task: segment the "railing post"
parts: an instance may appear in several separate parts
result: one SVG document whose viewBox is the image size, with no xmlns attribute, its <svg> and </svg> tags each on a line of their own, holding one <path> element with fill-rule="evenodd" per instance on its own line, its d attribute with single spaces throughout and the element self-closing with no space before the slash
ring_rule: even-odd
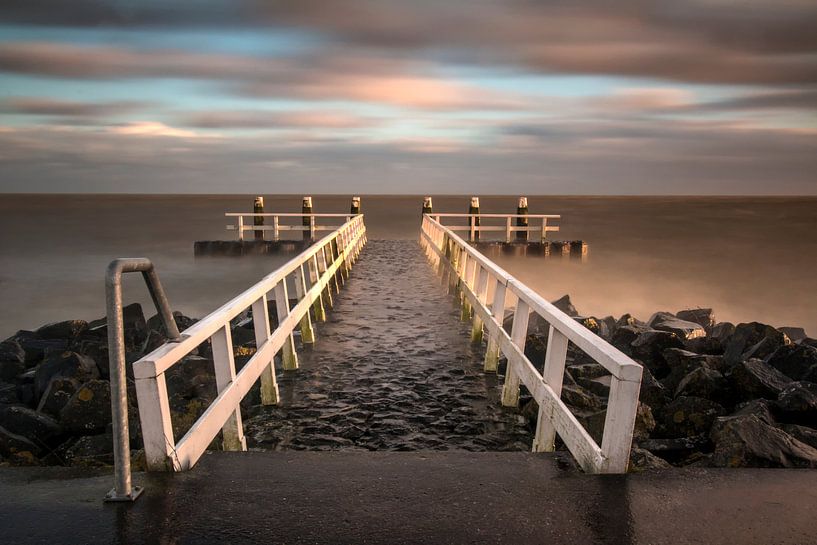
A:
<svg viewBox="0 0 817 545">
<path fill-rule="evenodd" d="M 542 217 L 542 221 L 541 240 L 543 243 L 546 239 L 547 233 L 547 218 Z"/>
<path fill-rule="evenodd" d="M 528 221 L 527 217 L 528 211 L 527 197 L 520 197 L 518 202 L 517 215 L 521 216 L 516 218 L 516 226 L 520 228 L 524 227 L 526 229 L 517 231 L 516 240 L 523 240 L 527 241 L 529 233 L 527 230 L 528 228 Z"/>
<path fill-rule="evenodd" d="M 235 367 L 230 327 L 229 322 L 211 337 L 212 349 L 217 387 L 219 393 L 225 390 L 235 379 Z M 247 450 L 239 404 L 223 426 L 222 431 L 223 440 L 222 444 L 224 451 L 243 451 Z"/>
<path fill-rule="evenodd" d="M 148 471 L 168 471 L 174 469 L 172 456 L 175 449 L 175 443 L 166 384 L 164 372 L 154 377 L 135 379 L 138 409 L 140 417 L 146 464 Z"/>
<path fill-rule="evenodd" d="M 480 239 L 480 234 L 478 229 L 480 225 L 480 220 L 479 216 L 480 210 L 479 197 L 472 197 L 469 208 L 469 214 L 471 214 L 471 241 L 473 242 Z"/>
<path fill-rule="evenodd" d="M 275 285 L 274 289 L 278 322 L 280 324 L 284 322 L 290 313 L 287 288 L 286 283 L 286 278 L 284 278 Z M 298 360 L 294 342 L 294 335 L 290 332 L 286 339 L 282 348 L 282 356 L 283 368 L 286 370 L 294 370 L 298 368 Z"/>
<path fill-rule="evenodd" d="M 478 301 L 484 305 L 486 303 L 488 279 L 488 273 L 486 269 L 479 265 L 476 283 L 476 294 Z M 478 312 L 474 311 L 471 335 L 471 339 L 472 343 L 480 343 L 483 338 L 483 322 Z"/>
<path fill-rule="evenodd" d="M 278 241 L 280 237 L 279 232 L 279 217 L 277 216 L 273 216 L 273 239 L 274 241 Z"/>
<path fill-rule="evenodd" d="M 264 231 L 256 229 L 258 227 L 264 225 L 264 216 L 253 215 L 254 237 L 255 240 L 264 240 Z M 264 214 L 264 202 L 263 197 L 260 196 L 255 198 L 253 209 L 253 214 Z"/>
<path fill-rule="evenodd" d="M 300 322 L 301 336 L 302 343 L 307 344 L 311 344 L 315 342 L 315 336 L 310 314 L 306 312 Z M 303 263 L 295 271 L 294 279 L 296 296 L 298 300 L 300 300 L 305 297 L 307 290 L 303 267 Z"/>
<path fill-rule="evenodd" d="M 321 268 L 319 268 L 319 279 L 329 270 L 329 264 L 327 261 L 326 252 L 328 244 L 321 248 L 320 253 L 319 251 L 320 259 L 317 261 Z M 327 279 L 327 280 L 324 292 L 326 304 L 330 310 L 333 308 L 333 301 L 331 287 L 331 283 L 334 279 L 334 275 Z"/>
<path fill-rule="evenodd" d="M 543 374 L 543 380 L 553 391 L 558 398 L 562 389 L 568 344 L 568 337 L 550 325 Z M 532 448 L 533 452 L 550 452 L 554 450 L 556 433 L 553 424 L 553 407 L 546 407 L 540 404 L 535 436 Z"/>
<path fill-rule="evenodd" d="M 500 282 L 500 279 L 497 278 L 491 310 L 492 315 L 501 328 L 503 323 L 506 292 L 506 285 Z M 484 362 L 484 371 L 489 372 L 496 372 L 497 368 L 500 350 L 499 344 L 498 333 L 489 333 L 489 337 Z"/>
<path fill-rule="evenodd" d="M 263 344 L 268 342 L 271 331 L 268 312 L 267 296 L 266 294 L 253 303 L 252 308 L 253 323 L 256 343 L 256 347 L 259 351 Z M 274 360 L 274 354 L 271 354 L 268 367 L 261 374 L 261 400 L 263 405 L 270 405 L 277 404 L 280 398 L 276 375 Z"/>
<path fill-rule="evenodd" d="M 302 225 L 305 229 L 303 230 L 302 237 L 304 241 L 312 241 L 312 220 L 311 215 L 313 211 L 311 196 L 305 196 L 302 201 Z M 308 232 L 306 228 L 309 228 Z"/>
<path fill-rule="evenodd" d="M 505 378 L 502 394 L 502 405 L 512 407 L 518 406 L 519 398 L 520 380 L 519 373 L 514 368 L 516 359 L 510 354 L 508 354 Z M 527 330 L 529 319 L 529 306 L 524 300 L 518 299 L 514 315 L 511 336 L 511 340 L 519 349 L 523 354 L 527 336 Z"/>
<path fill-rule="evenodd" d="M 512 219 L 509 215 L 506 219 L 506 229 L 505 233 L 506 237 L 506 243 L 510 243 L 511 241 L 511 225 Z"/>
<path fill-rule="evenodd" d="M 599 473 L 626 473 L 628 466 L 633 432 L 638 406 L 638 401 L 640 389 L 640 376 L 638 381 L 625 381 L 613 376 L 609 395 L 601 448 L 604 459 Z"/>
<path fill-rule="evenodd" d="M 237 218 L 237 226 L 239 242 L 244 240 L 244 225 L 243 216 L 239 215 Z"/>
<path fill-rule="evenodd" d="M 326 322 L 326 315 L 323 303 L 323 290 L 321 290 L 313 304 L 313 308 L 315 315 L 315 319 L 322 322 Z M 314 254 L 310 260 L 308 270 L 309 271 L 310 283 L 313 286 L 318 283 L 320 276 L 317 254 Z"/>
<path fill-rule="evenodd" d="M 466 265 L 463 280 L 464 285 L 474 291 L 475 281 L 474 283 L 474 278 L 478 264 L 476 260 L 469 256 Z M 472 311 L 470 301 L 466 295 L 464 290 L 462 290 L 462 303 L 461 320 L 466 321 L 470 320 Z"/>
</svg>

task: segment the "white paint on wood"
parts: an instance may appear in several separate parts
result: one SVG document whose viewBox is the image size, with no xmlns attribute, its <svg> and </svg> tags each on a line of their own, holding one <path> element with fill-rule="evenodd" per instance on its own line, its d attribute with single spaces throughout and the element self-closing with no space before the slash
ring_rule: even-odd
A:
<svg viewBox="0 0 817 545">
<path fill-rule="evenodd" d="M 271 332 L 268 310 L 268 304 L 266 294 L 253 303 L 252 308 L 254 331 L 257 350 L 265 344 L 269 339 Z M 278 404 L 280 397 L 277 381 L 274 358 L 270 357 L 267 368 L 263 370 L 260 377 L 261 383 L 261 401 L 263 405 L 269 405 Z"/>
<path fill-rule="evenodd" d="M 226 323 L 211 339 L 217 391 L 222 392 L 232 384 L 235 379 L 235 367 L 230 325 Z M 240 409 L 240 405 L 237 405 L 222 427 L 222 446 L 225 451 L 243 451 L 247 450 Z"/>
<path fill-rule="evenodd" d="M 638 364 L 556 308 L 492 262 L 431 216 L 424 216 L 422 226 L 421 243 L 430 254 L 429 261 L 439 260 L 454 282 L 458 279 L 463 304 L 471 304 L 475 316 L 480 318 L 489 337 L 486 370 L 491 370 L 494 340 L 499 352 L 506 356 L 508 363 L 502 397 L 503 405 L 517 405 L 519 385 L 524 384 L 541 408 L 533 450 L 549 450 L 553 448 L 553 440 L 557 433 L 583 469 L 589 473 L 621 473 L 626 472 L 638 400 L 642 369 Z M 591 437 L 560 399 L 566 354 L 570 341 L 613 374 L 601 448 Z M 548 346 L 544 369 L 541 375 L 523 352 L 530 311 L 536 312 L 550 324 Z M 476 288 L 467 282 L 465 261 L 471 262 L 488 273 L 495 284 L 494 301 L 490 309 L 484 305 Z M 505 301 L 508 291 L 518 298 L 511 335 L 502 328 Z"/>
</svg>

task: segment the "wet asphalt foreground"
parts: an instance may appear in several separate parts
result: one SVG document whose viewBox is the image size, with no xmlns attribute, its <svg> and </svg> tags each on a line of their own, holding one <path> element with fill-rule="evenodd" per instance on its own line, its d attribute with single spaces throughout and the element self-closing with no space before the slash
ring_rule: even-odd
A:
<svg viewBox="0 0 817 545">
<path fill-rule="evenodd" d="M 470 346 L 470 324 L 459 321 L 459 310 L 443 289 L 416 241 L 372 241 L 367 244 L 328 316 L 328 321 L 317 325 L 315 346 L 299 350 L 300 370 L 279 375 L 281 402 L 277 407 L 258 407 L 244 417 L 248 446 L 272 450 L 373 450 L 400 451 L 419 450 L 528 451 L 533 438 L 516 410 L 503 409 L 498 401 L 502 385 L 496 376 L 482 372 L 483 348 Z"/>
</svg>

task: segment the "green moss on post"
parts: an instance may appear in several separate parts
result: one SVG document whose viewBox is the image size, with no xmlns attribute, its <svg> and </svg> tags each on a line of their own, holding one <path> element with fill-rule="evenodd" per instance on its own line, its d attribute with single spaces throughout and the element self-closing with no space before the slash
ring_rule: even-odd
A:
<svg viewBox="0 0 817 545">
<path fill-rule="evenodd" d="M 528 215 L 528 205 L 526 197 L 520 197 L 518 202 L 517 215 Z M 516 226 L 528 228 L 528 218 L 524 217 L 518 217 L 516 220 Z M 516 236 L 516 240 L 527 241 L 528 239 L 528 231 L 517 231 Z"/>
<path fill-rule="evenodd" d="M 260 196 L 256 196 L 254 202 L 253 211 L 255 214 L 264 213 L 264 199 Z M 264 216 L 253 216 L 254 223 L 253 221 L 254 226 L 264 226 Z M 260 230 L 254 230 L 254 240 L 264 240 L 264 231 Z"/>
</svg>

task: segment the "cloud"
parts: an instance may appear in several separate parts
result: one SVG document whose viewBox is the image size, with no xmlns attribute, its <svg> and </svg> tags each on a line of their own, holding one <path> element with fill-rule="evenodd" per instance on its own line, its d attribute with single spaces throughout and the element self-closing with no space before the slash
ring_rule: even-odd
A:
<svg viewBox="0 0 817 545">
<path fill-rule="evenodd" d="M 525 97 L 492 91 L 431 75 L 433 65 L 426 62 L 388 58 L 368 52 L 320 54 L 310 53 L 292 57 L 277 57 L 201 54 L 175 50 L 134 50 L 109 47 L 77 46 L 45 42 L 0 44 L 0 70 L 11 72 L 77 79 L 115 79 L 161 77 L 208 79 L 226 86 L 243 95 L 257 97 L 279 97 L 318 100 L 344 100 L 380 103 L 395 106 L 424 109 L 521 109 L 526 103 Z"/>
<path fill-rule="evenodd" d="M 242 191 L 289 192 L 293 186 L 305 191 L 330 193 L 337 190 L 367 192 L 530 193 L 581 194 L 815 194 L 814 174 L 817 170 L 817 130 L 782 130 L 719 122 L 694 122 L 669 119 L 657 124 L 641 120 L 589 120 L 579 123 L 562 120 L 535 119 L 488 129 L 480 141 L 439 138 L 380 139 L 363 142 L 350 139 L 317 140 L 288 134 L 279 138 L 268 134 L 236 138 L 197 138 L 162 126 L 148 125 L 132 132 L 40 127 L 0 130 L 0 167 L 4 171 L 0 191 L 111 191 L 178 192 L 180 187 L 192 192 L 211 193 Z M 286 178 L 269 177 L 272 170 L 286 170 Z M 175 135 L 171 144 L 164 133 L 169 129 Z"/>
<path fill-rule="evenodd" d="M 246 129 L 277 129 L 300 128 L 345 129 L 369 128 L 377 125 L 381 122 L 375 118 L 360 116 L 338 111 L 290 111 L 248 110 L 235 110 L 233 111 L 214 111 L 202 112 L 178 116 L 179 121 L 182 125 L 201 128 Z"/>
<path fill-rule="evenodd" d="M 542 73 L 606 74 L 647 77 L 699 83 L 790 84 L 817 82 L 817 3 L 803 0 L 749 0 L 740 3 L 708 0 L 658 0 L 654 2 L 593 0 L 579 3 L 562 0 L 509 0 L 502 2 L 483 0 L 412 1 L 392 0 L 300 0 L 296 2 L 266 2 L 258 0 L 213 1 L 171 5 L 165 2 L 112 2 L 81 0 L 69 4 L 55 0 L 14 0 L 3 7 L 5 20 L 33 25 L 76 25 L 94 27 L 109 25 L 185 27 L 204 25 L 218 33 L 218 28 L 247 28 L 258 29 L 295 28 L 326 37 L 324 56 L 377 48 L 388 58 L 407 55 L 416 59 L 442 59 L 479 65 L 516 66 Z M 54 71 L 66 58 L 41 61 Z M 156 58 L 158 68 L 175 60 Z M 208 72 L 206 63 L 197 67 L 199 73 Z"/>
<path fill-rule="evenodd" d="M 118 126 L 112 127 L 108 130 L 114 134 L 130 136 L 138 136 L 186 138 L 196 138 L 204 135 L 188 130 L 171 127 L 157 121 L 139 121 L 125 124 Z"/>
<path fill-rule="evenodd" d="M 86 118 L 97 118 L 107 116 L 113 116 L 131 112 L 146 107 L 148 103 L 136 101 L 90 102 L 81 102 L 44 98 L 11 97 L 0 102 L 0 112 L 29 115 Z"/>
</svg>

